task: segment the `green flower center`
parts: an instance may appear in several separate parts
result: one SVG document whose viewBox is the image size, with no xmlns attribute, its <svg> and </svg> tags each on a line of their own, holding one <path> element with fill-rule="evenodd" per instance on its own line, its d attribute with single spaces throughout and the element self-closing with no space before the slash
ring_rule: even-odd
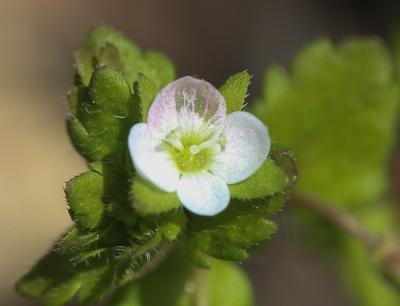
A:
<svg viewBox="0 0 400 306">
<path fill-rule="evenodd" d="M 172 131 L 165 140 L 168 146 L 168 148 L 173 160 L 180 171 L 184 173 L 187 172 L 195 172 L 207 169 L 210 164 L 213 160 L 219 141 L 212 135 L 193 135 L 193 133 L 186 135 L 177 131 Z"/>
</svg>

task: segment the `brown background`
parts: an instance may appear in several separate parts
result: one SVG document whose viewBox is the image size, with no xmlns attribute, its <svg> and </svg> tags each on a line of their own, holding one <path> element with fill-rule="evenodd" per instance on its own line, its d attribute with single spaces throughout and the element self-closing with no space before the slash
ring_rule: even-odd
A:
<svg viewBox="0 0 400 306">
<path fill-rule="evenodd" d="M 68 143 L 63 121 L 67 111 L 63 97 L 71 84 L 73 51 L 78 49 L 89 27 L 101 23 L 114 25 L 134 40 L 143 48 L 152 48 L 165 52 L 176 64 L 179 75 L 193 74 L 203 77 L 218 86 L 232 73 L 246 69 L 255 75 L 251 89 L 253 99 L 259 90 L 263 70 L 271 63 L 286 64 L 299 49 L 310 40 L 325 35 L 337 40 L 349 36 L 369 33 L 387 36 L 400 12 L 398 1 L 353 1 L 289 0 L 273 1 L 161 0 L 126 1 L 58 0 L 0 0 L 0 241 L 0 305 L 37 305 L 16 296 L 12 287 L 15 280 L 25 270 L 50 246 L 53 239 L 70 224 L 63 196 L 63 185 L 66 180 L 84 169 L 84 164 Z M 258 305 L 291 306 L 348 305 L 346 295 L 332 266 L 324 259 L 305 247 L 300 240 L 295 225 L 287 214 L 279 216 L 281 231 L 250 259 L 246 267 L 255 286 Z"/>
</svg>

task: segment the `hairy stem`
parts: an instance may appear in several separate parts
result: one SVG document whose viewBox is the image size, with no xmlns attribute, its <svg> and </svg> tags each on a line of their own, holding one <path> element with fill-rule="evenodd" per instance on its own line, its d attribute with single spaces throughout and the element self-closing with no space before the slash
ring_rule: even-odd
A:
<svg viewBox="0 0 400 306">
<path fill-rule="evenodd" d="M 352 215 L 340 209 L 329 203 L 324 202 L 320 200 L 302 195 L 296 194 L 290 201 L 290 203 L 299 206 L 306 208 L 319 215 L 338 227 L 354 236 L 356 238 L 363 242 L 369 249 L 375 250 L 382 244 L 382 238 L 366 229 L 361 223 L 361 222 Z"/>
</svg>

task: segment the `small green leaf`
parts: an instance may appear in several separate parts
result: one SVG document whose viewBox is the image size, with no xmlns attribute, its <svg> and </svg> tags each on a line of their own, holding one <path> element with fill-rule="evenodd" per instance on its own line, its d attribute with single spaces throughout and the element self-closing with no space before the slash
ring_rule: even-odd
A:
<svg viewBox="0 0 400 306">
<path fill-rule="evenodd" d="M 175 79 L 175 69 L 173 65 L 169 59 L 163 54 L 158 52 L 153 51 L 149 51 L 144 53 L 140 68 L 137 70 L 141 73 L 145 75 L 154 82 L 158 91 L 166 85 L 171 82 Z"/>
<path fill-rule="evenodd" d="M 82 287 L 79 293 L 79 302 L 84 305 L 91 305 L 97 301 L 105 295 L 112 285 L 114 278 L 114 268 L 110 265 L 103 265 L 88 272 L 83 275 L 82 283 Z"/>
<path fill-rule="evenodd" d="M 258 202 L 253 202 L 232 201 L 226 210 L 212 218 L 197 216 L 193 216 L 188 226 L 189 242 L 192 253 L 196 255 L 195 262 L 198 258 L 198 250 L 209 255 L 220 259 L 238 261 L 243 261 L 248 257 L 247 250 L 268 238 L 276 231 L 276 227 L 275 223 L 265 219 L 270 213 L 268 204 L 271 199 L 264 199 L 262 203 Z"/>
<path fill-rule="evenodd" d="M 88 171 L 74 178 L 67 183 L 65 191 L 69 207 L 73 218 L 79 227 L 84 228 L 94 228 L 100 225 L 104 217 L 105 208 L 102 201 L 103 189 L 103 184 L 102 177 L 99 173 L 92 171 Z"/>
<path fill-rule="evenodd" d="M 135 87 L 135 95 L 137 92 L 140 102 L 141 120 L 142 122 L 146 122 L 147 118 L 147 114 L 150 107 L 154 99 L 157 94 L 157 88 L 155 84 L 148 78 L 145 75 L 141 74 L 138 78 L 137 84 Z"/>
<path fill-rule="evenodd" d="M 59 250 L 63 253 L 75 254 L 76 252 L 84 250 L 96 243 L 100 239 L 100 235 L 98 233 L 94 232 L 85 233 L 75 226 L 73 226 L 68 232 L 60 241 L 57 245 Z"/>
<path fill-rule="evenodd" d="M 228 80 L 223 84 L 219 90 L 224 97 L 226 101 L 227 105 L 227 113 L 229 113 L 241 110 L 244 104 L 245 99 L 247 95 L 248 85 L 249 87 L 251 76 L 247 71 L 244 71 L 239 73 L 235 74 L 228 78 Z"/>
<path fill-rule="evenodd" d="M 95 58 L 99 56 L 104 45 L 113 45 L 117 50 L 123 66 L 124 71 L 123 73 L 127 80 L 131 84 L 137 79 L 137 72 L 135 68 L 137 67 L 141 56 L 141 51 L 136 45 L 136 44 L 129 40 L 123 35 L 112 27 L 104 26 L 99 26 L 93 28 L 89 33 L 82 49 L 87 54 Z M 85 85 L 90 84 L 87 81 Z"/>
<path fill-rule="evenodd" d="M 77 117 L 81 124 L 78 124 L 75 119 L 70 121 L 70 135 L 76 146 L 84 156 L 90 157 L 97 160 L 106 158 L 110 154 L 125 149 L 126 140 L 131 123 L 129 122 L 128 107 L 131 100 L 130 88 L 121 74 L 108 67 L 104 67 L 95 71 L 91 80 L 89 87 L 88 97 L 81 106 Z"/>
<path fill-rule="evenodd" d="M 16 289 L 21 295 L 31 298 L 38 298 L 44 294 L 49 288 L 65 279 L 72 277 L 74 274 L 67 257 L 59 253 L 52 251 L 45 256 L 27 273 L 17 282 Z"/>
<path fill-rule="evenodd" d="M 270 196 L 287 188 L 288 184 L 288 179 L 284 171 L 270 159 L 267 159 L 257 172 L 253 175 L 244 181 L 233 185 L 229 185 L 229 188 L 232 198 L 236 198 L 244 200 L 263 197 Z"/>
<path fill-rule="evenodd" d="M 98 65 L 103 66 L 107 66 L 111 68 L 116 71 L 123 72 L 123 66 L 118 50 L 114 45 L 109 43 L 105 43 L 100 49 L 99 54 L 96 58 L 98 62 Z"/>
<path fill-rule="evenodd" d="M 136 177 L 133 183 L 132 188 L 132 204 L 135 209 L 142 214 L 156 214 L 170 210 L 179 207 L 181 203 L 175 193 L 168 193 L 159 189 L 152 184 L 139 177 Z"/>
<path fill-rule="evenodd" d="M 81 286 L 81 280 L 79 275 L 76 276 L 64 281 L 63 282 L 52 287 L 46 294 L 42 303 L 46 306 L 61 306 L 65 304 L 75 296 Z"/>
<path fill-rule="evenodd" d="M 75 65 L 78 75 L 80 78 L 80 83 L 85 86 L 88 86 L 89 83 L 95 67 L 94 59 L 92 55 L 84 50 L 79 50 L 75 55 L 74 57 L 75 61 Z"/>
<path fill-rule="evenodd" d="M 178 209 L 169 212 L 163 215 L 158 222 L 160 223 L 160 227 L 159 231 L 167 241 L 175 241 L 182 232 L 186 225 L 187 221 L 186 216 L 182 209 Z"/>
<path fill-rule="evenodd" d="M 83 156 L 90 161 L 95 161 L 99 160 L 104 156 L 106 156 L 109 152 L 109 147 L 105 144 L 99 144 L 94 137 L 89 134 L 85 127 L 78 119 L 74 117 L 70 117 L 67 122 L 67 127 L 69 135 L 74 146 L 77 151 Z"/>
</svg>

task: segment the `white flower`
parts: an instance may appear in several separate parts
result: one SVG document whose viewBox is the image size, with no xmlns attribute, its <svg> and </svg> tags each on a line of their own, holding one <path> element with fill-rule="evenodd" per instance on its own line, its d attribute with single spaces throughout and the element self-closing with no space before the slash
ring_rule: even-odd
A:
<svg viewBox="0 0 400 306">
<path fill-rule="evenodd" d="M 270 148 L 270 141 L 267 128 L 263 123 L 254 116 L 246 112 L 239 111 L 226 115 L 226 104 L 222 94 L 208 82 L 190 77 L 183 77 L 166 86 L 156 97 L 148 112 L 147 123 L 140 123 L 133 126 L 130 132 L 128 143 L 133 162 L 138 174 L 145 178 L 166 192 L 176 192 L 184 207 L 196 214 L 212 216 L 224 210 L 229 203 L 230 195 L 227 184 L 233 184 L 243 181 L 256 172 L 266 159 Z"/>
</svg>

